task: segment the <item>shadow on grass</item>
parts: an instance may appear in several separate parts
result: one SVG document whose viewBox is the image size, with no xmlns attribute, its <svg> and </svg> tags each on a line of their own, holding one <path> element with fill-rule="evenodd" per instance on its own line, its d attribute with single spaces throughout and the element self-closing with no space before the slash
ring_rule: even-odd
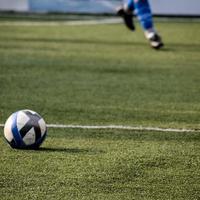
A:
<svg viewBox="0 0 200 200">
<path fill-rule="evenodd" d="M 71 44 L 87 44 L 104 45 L 122 46 L 132 46 L 133 44 L 139 46 L 146 46 L 146 43 L 144 42 L 135 41 L 131 42 L 127 41 L 120 41 L 114 40 L 116 41 L 110 40 L 90 39 L 86 38 L 45 38 L 41 37 L 37 38 L 33 38 L 29 37 L 25 38 L 13 37 L 14 38 L 10 38 L 9 37 L 9 41 L 21 42 L 25 42 L 25 43 L 29 42 L 49 43 L 58 43 L 62 44 L 66 43 Z M 8 39 L 8 38 L 4 38 L 7 39 Z"/>
<path fill-rule="evenodd" d="M 105 153 L 105 151 L 96 149 L 92 149 L 88 148 L 84 149 L 78 148 L 69 148 L 59 147 L 61 148 L 57 147 L 41 147 L 35 151 L 38 151 L 50 153 L 55 152 L 55 153 L 57 152 L 62 153 L 77 154 L 96 154 Z"/>
<path fill-rule="evenodd" d="M 6 38 L 1 37 L 1 40 L 5 40 L 23 43 L 49 43 L 65 44 L 74 44 L 99 45 L 110 46 L 108 45 L 117 46 L 148 46 L 148 42 L 147 42 L 144 37 L 144 41 L 137 41 L 133 40 L 129 41 L 122 40 L 108 40 L 92 38 L 66 38 L 68 37 L 63 38 L 59 38 L 35 37 L 8 37 L 10 38 L 4 37 Z M 162 50 L 163 51 L 173 51 L 182 49 L 188 51 L 188 50 L 195 51 L 199 50 L 200 48 L 199 44 L 195 43 L 188 42 L 188 43 L 183 42 L 179 41 L 181 42 L 167 42 L 166 45 Z M 0 48 L 5 48 L 8 46 L 2 46 L 2 44 Z M 18 48 L 17 44 L 15 47 Z M 57 49 L 53 49 L 51 50 L 55 50 Z"/>
<path fill-rule="evenodd" d="M 180 51 L 183 52 L 181 51 L 186 52 L 196 52 L 200 51 L 200 45 L 195 43 L 183 43 L 179 42 L 181 43 L 167 43 L 165 49 L 164 47 L 163 51 L 180 52 Z"/>
</svg>

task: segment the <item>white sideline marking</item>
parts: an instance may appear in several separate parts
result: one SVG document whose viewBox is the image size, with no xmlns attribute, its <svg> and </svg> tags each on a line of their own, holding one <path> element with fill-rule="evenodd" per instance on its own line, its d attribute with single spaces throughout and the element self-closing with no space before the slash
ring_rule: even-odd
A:
<svg viewBox="0 0 200 200">
<path fill-rule="evenodd" d="M 90 20 L 76 20 L 72 21 L 54 22 L 50 22 L 52 21 L 46 22 L 32 22 L 16 21 L 12 22 L 8 21 L 0 22 L 0 26 L 59 26 L 64 25 L 73 26 L 86 25 L 90 25 L 107 24 L 115 24 L 122 23 L 122 19 L 120 18 L 108 18 L 110 19 L 106 19 Z"/>
<path fill-rule="evenodd" d="M 108 129 L 123 130 L 127 130 L 144 131 L 148 131 L 165 132 L 199 132 L 200 130 L 198 129 L 182 129 L 168 128 L 150 127 L 136 126 L 132 126 L 114 125 L 104 125 L 100 126 L 96 125 L 75 125 L 53 124 L 47 124 L 47 127 L 50 128 L 56 128 L 65 129 L 69 128 L 76 129 Z M 0 127 L 4 127 L 4 124 L 0 124 Z"/>
</svg>

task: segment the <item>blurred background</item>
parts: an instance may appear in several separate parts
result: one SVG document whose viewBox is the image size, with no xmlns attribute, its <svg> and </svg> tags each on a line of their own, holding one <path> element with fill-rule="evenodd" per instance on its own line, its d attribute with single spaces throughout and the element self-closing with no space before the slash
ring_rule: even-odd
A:
<svg viewBox="0 0 200 200">
<path fill-rule="evenodd" d="M 44 13 L 54 12 L 59 13 L 89 13 L 93 14 L 97 13 L 100 14 L 104 13 L 109 14 L 115 14 L 115 10 L 117 6 L 121 5 L 123 1 L 121 0 L 0 0 L 0 11 L 7 12 L 28 12 L 33 13 L 37 12 Z M 161 0 L 150 0 L 152 8 L 153 14 L 156 15 L 175 16 L 179 15 L 184 16 L 200 16 L 200 0 L 169 0 L 165 1 Z"/>
</svg>

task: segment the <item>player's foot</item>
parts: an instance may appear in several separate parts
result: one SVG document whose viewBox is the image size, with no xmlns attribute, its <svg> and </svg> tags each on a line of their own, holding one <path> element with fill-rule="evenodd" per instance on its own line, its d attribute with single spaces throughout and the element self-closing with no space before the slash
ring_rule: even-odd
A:
<svg viewBox="0 0 200 200">
<path fill-rule="evenodd" d="M 121 16 L 123 19 L 126 26 L 129 30 L 134 31 L 135 29 L 135 28 L 133 20 L 133 15 L 131 10 L 123 8 L 124 7 L 120 7 L 117 11 L 117 15 Z"/>
<path fill-rule="evenodd" d="M 159 49 L 164 46 L 164 45 L 160 36 L 155 32 L 149 32 L 151 33 L 147 33 L 146 36 L 150 43 L 151 47 L 155 49 Z"/>
</svg>

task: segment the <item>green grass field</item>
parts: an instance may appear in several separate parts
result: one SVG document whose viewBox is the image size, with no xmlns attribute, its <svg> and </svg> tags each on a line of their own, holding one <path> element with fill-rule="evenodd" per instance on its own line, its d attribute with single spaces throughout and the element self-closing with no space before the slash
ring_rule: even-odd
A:
<svg viewBox="0 0 200 200">
<path fill-rule="evenodd" d="M 59 25 L 55 26 L 45 25 L 41 26 L 1 25 L 5 19 L 1 19 L 0 26 L 0 123 L 3 124 L 11 113 L 21 109 L 31 109 L 40 113 L 48 124 L 101 125 L 123 125 L 151 127 L 196 129 L 196 132 L 185 133 L 145 131 L 68 129 L 57 129 L 49 128 L 48 136 L 41 149 L 37 151 L 25 150 L 12 150 L 5 142 L 3 136 L 3 128 L 0 128 L 0 196 L 2 200 L 54 199 L 91 200 L 95 199 L 108 200 L 167 200 L 197 200 L 200 196 L 200 75 L 200 23 L 187 21 L 183 22 L 168 21 L 156 23 L 157 28 L 162 34 L 166 47 L 160 51 L 155 51 L 149 47 L 137 23 L 137 32 L 131 33 L 119 24 L 114 25 L 70 26 Z"/>
</svg>

